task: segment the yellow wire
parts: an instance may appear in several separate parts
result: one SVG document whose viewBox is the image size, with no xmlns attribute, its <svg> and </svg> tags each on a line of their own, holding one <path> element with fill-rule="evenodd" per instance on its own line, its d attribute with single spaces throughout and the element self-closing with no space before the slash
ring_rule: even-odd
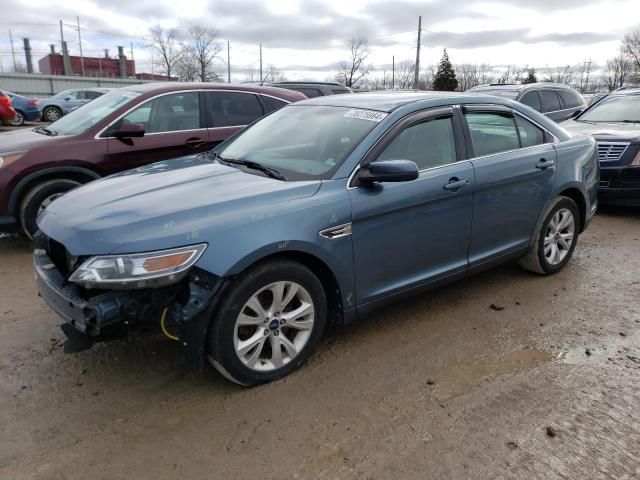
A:
<svg viewBox="0 0 640 480">
<path fill-rule="evenodd" d="M 166 328 L 165 323 L 168 308 L 164 308 L 160 321 L 160 324 L 162 331 L 166 337 L 175 341 L 179 341 L 179 337 L 175 335 L 170 334 Z"/>
</svg>

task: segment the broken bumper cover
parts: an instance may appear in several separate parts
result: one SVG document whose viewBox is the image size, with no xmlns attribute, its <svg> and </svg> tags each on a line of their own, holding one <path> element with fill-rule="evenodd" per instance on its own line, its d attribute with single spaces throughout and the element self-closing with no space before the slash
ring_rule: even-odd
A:
<svg viewBox="0 0 640 480">
<path fill-rule="evenodd" d="M 127 292 L 112 292 L 96 297 L 90 303 L 79 296 L 77 288 L 74 284 L 67 283 L 44 250 L 36 249 L 33 256 L 38 290 L 39 294 L 49 307 L 81 333 L 91 337 L 97 337 L 106 327 L 126 321 L 129 317 L 128 312 L 133 300 Z"/>
</svg>

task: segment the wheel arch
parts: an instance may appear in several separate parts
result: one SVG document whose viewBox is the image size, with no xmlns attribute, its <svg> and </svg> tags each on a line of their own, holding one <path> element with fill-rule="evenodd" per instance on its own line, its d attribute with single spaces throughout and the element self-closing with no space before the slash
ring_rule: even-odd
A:
<svg viewBox="0 0 640 480">
<path fill-rule="evenodd" d="M 70 166 L 66 167 L 60 167 L 48 168 L 31 173 L 20 180 L 13 189 L 9 201 L 9 213 L 16 216 L 23 198 L 34 186 L 43 181 L 58 179 L 69 179 L 77 181 L 81 183 L 87 183 L 93 180 L 100 178 L 100 175 L 88 168 L 75 166 Z"/>
<path fill-rule="evenodd" d="M 579 233 L 582 233 L 584 230 L 586 222 L 587 208 L 586 200 L 584 195 L 580 189 L 573 187 L 569 187 L 559 192 L 557 196 L 564 196 L 570 198 L 577 204 L 580 215 L 580 219 Z"/>
<path fill-rule="evenodd" d="M 299 249 L 292 249 L 278 252 L 272 252 L 264 254 L 258 258 L 253 257 L 250 261 L 242 263 L 241 268 L 237 265 L 233 269 L 233 276 L 243 272 L 262 263 L 280 259 L 287 259 L 295 261 L 303 265 L 313 272 L 318 278 L 322 284 L 327 297 L 328 307 L 328 322 L 336 324 L 343 323 L 344 320 L 342 294 L 343 290 L 338 279 L 328 264 L 318 256 L 310 252 Z"/>
</svg>

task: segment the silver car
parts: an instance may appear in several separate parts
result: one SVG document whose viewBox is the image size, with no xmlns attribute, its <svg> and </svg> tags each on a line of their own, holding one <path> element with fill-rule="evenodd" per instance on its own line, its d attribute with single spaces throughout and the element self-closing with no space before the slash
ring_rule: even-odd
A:
<svg viewBox="0 0 640 480">
<path fill-rule="evenodd" d="M 71 89 L 63 91 L 48 99 L 42 100 L 40 104 L 42 115 L 42 120 L 48 122 L 53 122 L 57 120 L 62 116 L 79 107 L 112 90 L 107 88 L 92 88 L 90 89 Z"/>
</svg>

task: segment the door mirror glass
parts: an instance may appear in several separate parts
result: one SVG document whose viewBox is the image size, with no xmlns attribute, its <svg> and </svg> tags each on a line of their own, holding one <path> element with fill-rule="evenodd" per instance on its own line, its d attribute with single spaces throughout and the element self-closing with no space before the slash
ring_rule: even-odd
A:
<svg viewBox="0 0 640 480">
<path fill-rule="evenodd" d="M 115 137 L 121 139 L 127 138 L 142 137 L 145 135 L 145 128 L 143 124 L 137 123 L 123 123 L 114 134 Z"/>
<path fill-rule="evenodd" d="M 415 162 L 408 160 L 382 160 L 370 163 L 360 168 L 358 172 L 358 179 L 360 183 L 367 184 L 378 182 L 404 182 L 417 179 L 419 174 L 417 166 Z"/>
</svg>

